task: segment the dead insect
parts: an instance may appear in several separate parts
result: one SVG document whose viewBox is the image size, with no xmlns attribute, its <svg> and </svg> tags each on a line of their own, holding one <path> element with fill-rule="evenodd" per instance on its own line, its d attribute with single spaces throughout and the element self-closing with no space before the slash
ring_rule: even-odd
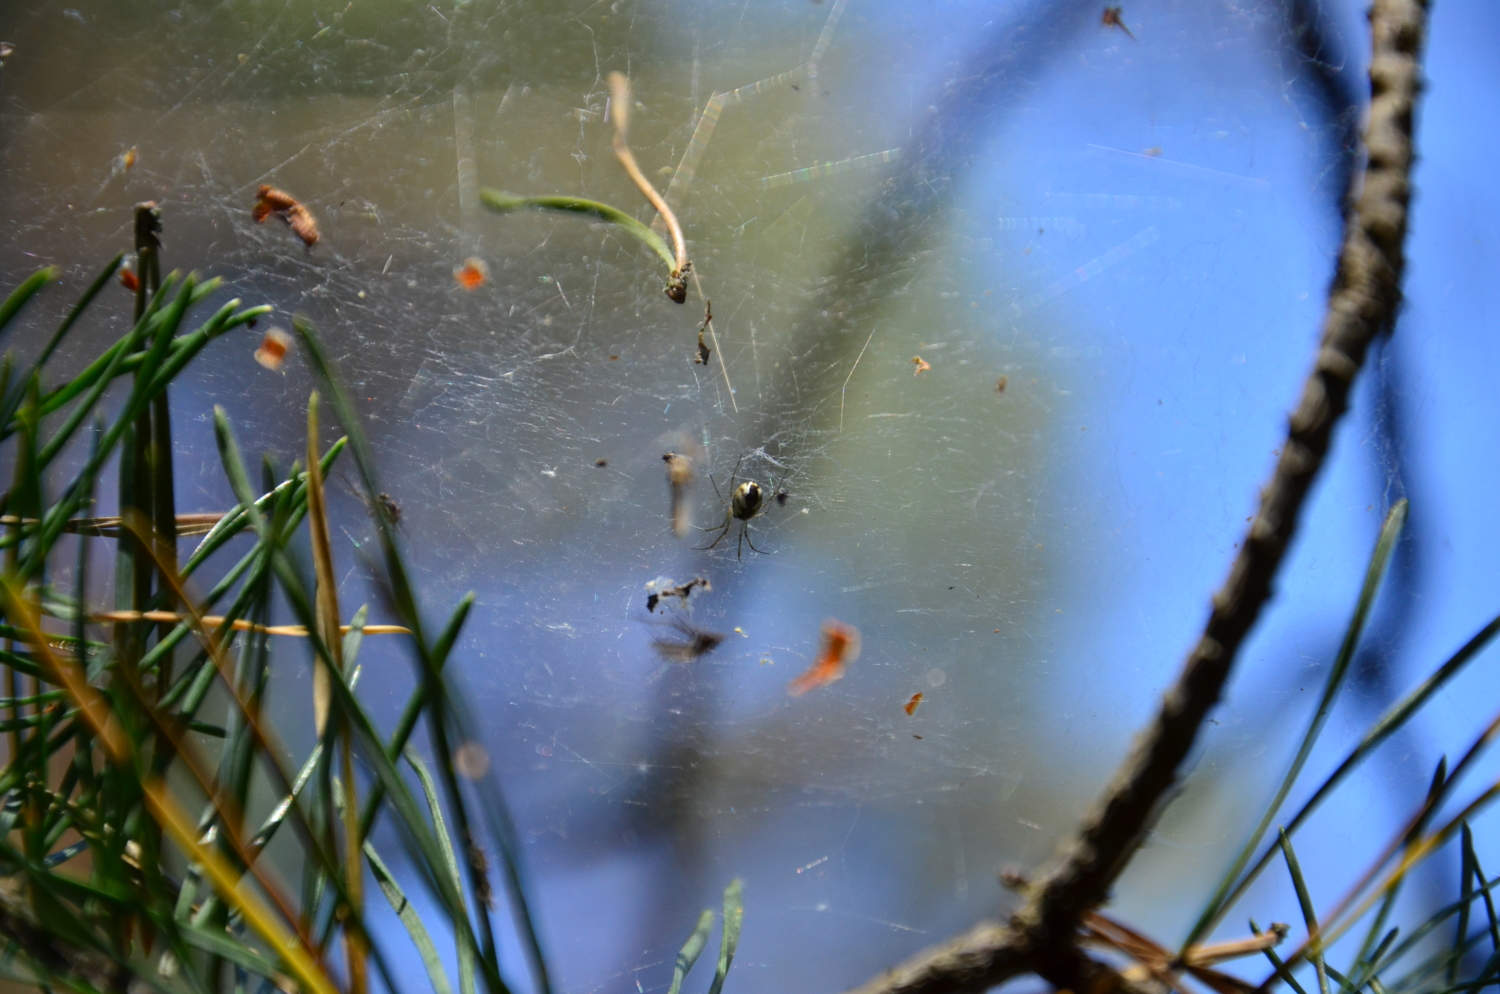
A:
<svg viewBox="0 0 1500 994">
<path fill-rule="evenodd" d="M 673 271 L 669 276 L 664 287 L 664 294 L 674 302 L 680 304 L 685 303 L 687 292 L 687 279 L 691 272 L 691 263 L 687 262 L 680 270 Z"/>
<path fill-rule="evenodd" d="M 785 507 L 792 495 L 783 487 L 779 487 L 773 498 L 779 507 Z"/>
<path fill-rule="evenodd" d="M 680 538 L 687 534 L 691 526 L 691 508 L 687 498 L 687 491 L 692 479 L 692 463 L 690 457 L 674 452 L 667 452 L 661 457 L 667 468 L 667 477 L 671 496 L 670 515 L 674 534 Z"/>
<path fill-rule="evenodd" d="M 598 468 L 604 468 L 608 466 L 608 460 L 602 457 L 595 460 L 594 466 Z"/>
<path fill-rule="evenodd" d="M 316 222 L 311 213 L 289 193 L 263 184 L 257 191 L 257 201 L 252 212 L 252 218 L 257 223 L 262 223 L 273 213 L 278 215 L 309 249 L 318 242 L 320 238 Z"/>
<path fill-rule="evenodd" d="M 924 696 L 923 692 L 917 692 L 909 699 L 903 707 L 903 709 L 908 716 L 912 716 L 917 708 L 922 703 Z"/>
<path fill-rule="evenodd" d="M 280 328 L 272 327 L 265 332 L 261 345 L 254 353 L 254 357 L 259 364 L 273 372 L 280 369 L 293 344 L 293 338 Z"/>
<path fill-rule="evenodd" d="M 373 499 L 368 498 L 364 490 L 352 483 L 348 477 L 341 474 L 340 479 L 345 490 L 363 505 L 368 516 L 372 519 L 379 518 L 392 527 L 400 526 L 403 513 L 402 507 L 389 493 L 383 492 L 377 493 Z"/>
<path fill-rule="evenodd" d="M 684 664 L 693 662 L 717 648 L 727 636 L 725 634 L 702 629 L 681 618 L 674 618 L 668 625 L 683 636 L 687 641 L 654 640 L 652 644 L 655 651 L 664 661 Z"/>
<path fill-rule="evenodd" d="M 123 267 L 119 271 L 118 279 L 121 285 L 131 293 L 135 293 L 139 291 L 140 285 L 139 279 L 133 270 Z"/>
<path fill-rule="evenodd" d="M 674 585 L 670 578 L 662 577 L 649 582 L 646 586 L 649 593 L 646 601 L 648 612 L 654 613 L 659 605 L 665 607 L 662 602 L 668 599 L 676 599 L 681 607 L 686 607 L 689 598 L 695 588 L 701 588 L 704 593 L 712 592 L 712 585 L 706 577 L 699 576 L 681 585 Z"/>
<path fill-rule="evenodd" d="M 1008 384 L 1008 376 L 1004 375 L 1001 375 L 996 382 L 996 392 L 1002 394 L 1006 391 Z"/>
<path fill-rule="evenodd" d="M 476 290 L 486 282 L 489 274 L 488 266 L 483 260 L 476 257 L 468 257 L 462 265 L 454 268 L 454 276 L 457 283 L 464 289 L 468 291 Z"/>
<path fill-rule="evenodd" d="M 800 696 L 813 689 L 819 688 L 842 678 L 848 664 L 858 657 L 860 649 L 860 638 L 858 629 L 831 618 L 822 623 L 822 643 L 818 657 L 811 667 L 788 684 L 789 696 Z"/>
<path fill-rule="evenodd" d="M 111 176 L 118 176 L 131 169 L 135 165 L 138 155 L 137 146 L 133 146 L 115 158 L 111 168 Z"/>
<path fill-rule="evenodd" d="M 376 495 L 369 512 L 372 518 L 378 513 L 388 525 L 399 525 L 403 513 L 399 504 L 388 493 L 382 492 Z"/>
<path fill-rule="evenodd" d="M 707 365 L 712 350 L 706 344 L 704 338 L 704 332 L 711 325 L 713 318 L 711 310 L 711 301 L 706 301 L 706 309 L 704 321 L 698 330 L 698 342 L 694 362 L 698 364 Z"/>
<path fill-rule="evenodd" d="M 912 361 L 915 367 L 914 376 L 931 369 L 931 365 L 918 356 L 912 358 Z"/>
<path fill-rule="evenodd" d="M 1123 21 L 1122 16 L 1122 8 L 1118 6 L 1106 6 L 1101 18 L 1101 24 L 1107 27 L 1111 26 L 1117 27 L 1126 33 L 1132 40 L 1136 40 L 1133 34 Z"/>
<path fill-rule="evenodd" d="M 749 480 L 735 485 L 741 460 L 737 464 L 730 481 L 731 498 L 725 509 L 725 517 L 722 525 L 700 529 L 704 531 L 713 531 L 717 526 L 719 533 L 709 545 L 697 548 L 701 551 L 713 549 L 722 541 L 736 520 L 742 522 L 737 545 L 737 558 L 742 558 L 743 544 L 749 544 L 753 552 L 762 553 L 754 545 L 749 535 L 749 522 L 764 512 L 766 491 L 759 483 Z M 723 499 L 714 482 L 715 491 L 722 503 Z"/>
</svg>

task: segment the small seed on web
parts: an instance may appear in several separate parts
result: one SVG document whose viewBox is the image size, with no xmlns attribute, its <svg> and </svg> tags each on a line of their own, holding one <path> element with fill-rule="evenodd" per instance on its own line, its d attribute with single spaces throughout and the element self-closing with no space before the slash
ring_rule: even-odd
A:
<svg viewBox="0 0 1500 994">
<path fill-rule="evenodd" d="M 455 769 L 468 780 L 477 781 L 485 776 L 489 768 L 489 757 L 481 743 L 471 741 L 462 744 L 455 751 L 453 756 Z"/>
</svg>

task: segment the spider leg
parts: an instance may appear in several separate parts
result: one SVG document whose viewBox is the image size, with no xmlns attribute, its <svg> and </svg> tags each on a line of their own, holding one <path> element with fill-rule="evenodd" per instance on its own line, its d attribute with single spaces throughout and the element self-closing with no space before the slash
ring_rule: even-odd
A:
<svg viewBox="0 0 1500 994">
<path fill-rule="evenodd" d="M 726 508 L 725 520 L 723 524 L 719 526 L 697 526 L 699 530 L 707 532 L 718 530 L 722 528 L 727 529 L 732 520 L 732 511 Z"/>
<path fill-rule="evenodd" d="M 749 521 L 746 521 L 742 530 L 741 536 L 745 542 L 749 545 L 752 550 L 758 554 L 767 554 L 753 545 L 753 541 L 750 535 Z"/>
<path fill-rule="evenodd" d="M 705 551 L 710 550 L 717 546 L 726 536 L 732 522 L 732 520 L 726 512 L 726 519 L 716 538 L 708 546 L 700 547 L 693 547 L 698 551 Z M 699 530 L 710 531 L 715 530 L 712 528 L 702 528 Z"/>
</svg>

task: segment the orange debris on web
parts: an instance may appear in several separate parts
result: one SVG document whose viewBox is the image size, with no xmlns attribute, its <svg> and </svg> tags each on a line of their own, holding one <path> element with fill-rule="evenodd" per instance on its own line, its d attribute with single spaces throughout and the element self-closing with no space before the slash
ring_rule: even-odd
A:
<svg viewBox="0 0 1500 994">
<path fill-rule="evenodd" d="M 1128 35 L 1132 40 L 1136 40 L 1133 34 L 1123 21 L 1122 16 L 1122 8 L 1118 6 L 1106 6 L 1101 19 L 1101 25 L 1117 27 Z"/>
<path fill-rule="evenodd" d="M 454 276 L 457 283 L 465 290 L 472 291 L 480 287 L 487 281 L 489 273 L 488 266 L 482 259 L 475 257 L 468 257 L 462 264 L 454 269 Z"/>
<path fill-rule="evenodd" d="M 919 356 L 915 356 L 912 360 L 915 367 L 914 376 L 931 369 L 931 365 Z"/>
<path fill-rule="evenodd" d="M 133 293 L 138 292 L 140 285 L 140 281 L 134 272 L 127 268 L 121 268 L 118 275 L 119 281 L 124 288 Z"/>
<path fill-rule="evenodd" d="M 903 709 L 908 716 L 911 716 L 922 702 L 925 695 L 921 692 L 917 692 L 909 699 L 903 707 Z"/>
<path fill-rule="evenodd" d="M 260 346 L 254 353 L 254 357 L 259 364 L 272 371 L 278 371 L 292 348 L 292 338 L 281 329 L 272 327 L 266 331 Z"/>
<path fill-rule="evenodd" d="M 278 215 L 304 243 L 310 249 L 320 238 L 316 221 L 308 210 L 293 197 L 284 191 L 263 184 L 257 191 L 257 201 L 252 212 L 252 218 L 257 223 L 262 223 L 273 213 Z"/>
<path fill-rule="evenodd" d="M 858 657 L 860 648 L 860 638 L 858 630 L 851 626 L 830 618 L 823 623 L 821 648 L 817 660 L 807 670 L 789 683 L 787 692 L 794 697 L 841 679 L 848 664 Z"/>
</svg>

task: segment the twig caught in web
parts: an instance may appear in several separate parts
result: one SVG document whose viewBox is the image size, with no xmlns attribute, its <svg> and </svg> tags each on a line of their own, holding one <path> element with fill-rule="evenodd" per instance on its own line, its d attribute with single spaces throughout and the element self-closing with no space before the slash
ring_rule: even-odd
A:
<svg viewBox="0 0 1500 994">
<path fill-rule="evenodd" d="M 611 93 L 610 115 L 615 130 L 613 146 L 616 155 L 628 175 L 664 219 L 670 236 L 676 261 L 670 275 L 666 293 L 669 298 L 680 304 L 686 300 L 686 277 L 691 271 L 682 230 L 674 213 L 655 188 L 641 171 L 627 143 L 630 106 L 632 99 L 629 79 L 623 73 L 613 72 L 608 76 Z"/>
<path fill-rule="evenodd" d="M 1370 11 L 1373 52 L 1369 73 L 1372 96 L 1366 135 L 1367 165 L 1346 228 L 1324 321 L 1318 356 L 1289 425 L 1276 468 L 1225 583 L 1215 595 L 1208 622 L 1156 716 L 1054 866 L 1030 889 L 1028 902 L 1007 926 L 986 922 L 946 944 L 924 952 L 858 989 L 863 994 L 909 994 L 983 990 L 1027 971 L 1056 983 L 1063 979 L 1049 974 L 1076 952 L 1077 931 L 1085 915 L 1102 902 L 1140 844 L 1194 744 L 1202 721 L 1219 699 L 1239 648 L 1272 594 L 1275 576 L 1295 532 L 1303 503 L 1329 451 L 1333 430 L 1347 407 L 1350 390 L 1373 338 L 1392 327 L 1400 304 L 1413 152 L 1413 121 L 1426 17 L 1425 0 L 1375 0 Z"/>
</svg>

